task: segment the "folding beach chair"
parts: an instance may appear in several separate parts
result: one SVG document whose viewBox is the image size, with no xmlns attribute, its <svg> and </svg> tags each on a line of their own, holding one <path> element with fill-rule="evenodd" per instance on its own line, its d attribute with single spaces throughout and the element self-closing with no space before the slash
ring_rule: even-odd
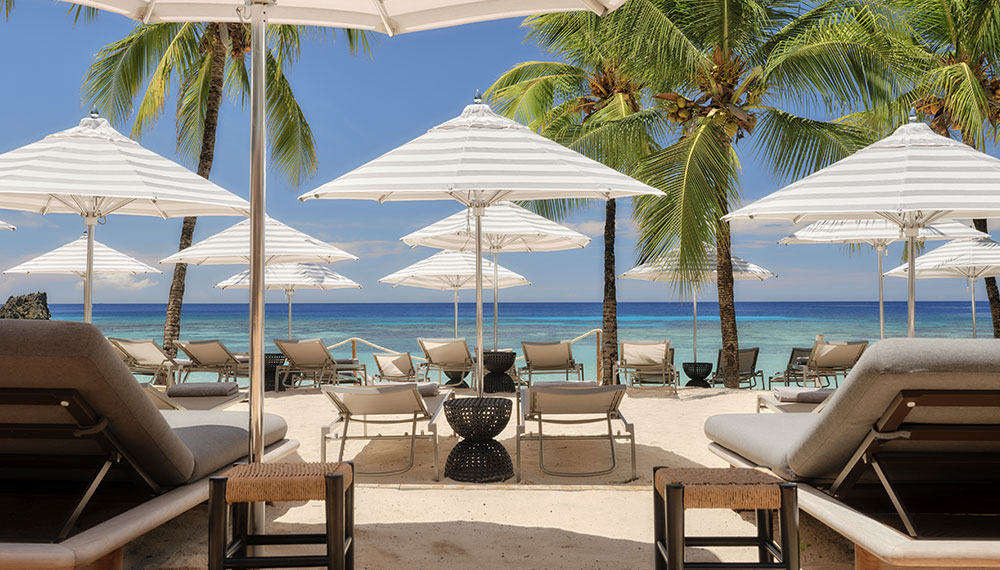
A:
<svg viewBox="0 0 1000 570">
<path fill-rule="evenodd" d="M 353 360 L 337 361 L 332 355 L 320 339 L 290 340 L 274 339 L 275 344 L 288 360 L 288 364 L 278 366 L 275 372 L 277 380 L 290 387 L 290 378 L 297 377 L 295 381 L 296 387 L 306 380 L 311 380 L 315 386 L 325 383 L 341 383 L 364 384 L 367 379 L 365 365 Z"/>
<path fill-rule="evenodd" d="M 183 341 L 179 340 L 172 342 L 176 346 L 190 358 L 191 364 L 185 368 L 185 372 L 182 382 L 192 372 L 210 372 L 218 374 L 218 381 L 234 379 L 241 377 L 249 377 L 249 356 L 236 356 L 218 339 L 200 341 Z"/>
<path fill-rule="evenodd" d="M 516 475 L 519 482 L 521 475 L 521 445 L 523 440 L 537 440 L 539 444 L 539 467 L 542 472 L 549 475 L 571 477 L 597 476 L 611 473 L 618 465 L 614 446 L 616 439 L 627 439 L 631 447 L 631 481 L 636 478 L 636 457 L 634 425 L 626 420 L 618 408 L 625 394 L 626 387 L 621 385 L 609 386 L 578 385 L 559 383 L 545 383 L 522 389 L 520 395 L 521 401 L 516 434 Z M 555 439 L 606 440 L 610 443 L 611 464 L 608 468 L 585 472 L 554 471 L 547 468 L 544 462 L 544 442 Z M 600 435 L 543 435 L 543 423 L 567 425 L 591 423 L 607 423 L 607 433 Z M 613 433 L 612 421 L 620 422 L 626 433 Z M 537 422 L 538 434 L 528 432 L 528 422 Z"/>
<path fill-rule="evenodd" d="M 453 373 L 464 374 L 474 371 L 474 363 L 465 338 L 450 339 L 432 338 L 418 338 L 418 343 L 427 361 L 423 366 L 425 370 L 425 377 L 429 379 L 430 370 L 436 370 L 438 374 L 438 380 L 440 384 L 442 373 Z"/>
<path fill-rule="evenodd" d="M 402 353 L 374 353 L 373 357 L 378 370 L 378 378 L 385 381 L 416 381 L 418 373 L 409 352 Z"/>
<path fill-rule="evenodd" d="M 792 383 L 801 384 L 803 377 L 801 363 L 806 361 L 812 352 L 812 347 L 793 347 L 791 351 L 788 362 L 784 371 L 777 373 L 768 379 L 768 388 L 776 382 L 782 382 L 786 387 Z"/>
<path fill-rule="evenodd" d="M 760 348 L 738 349 L 739 379 L 741 384 L 746 383 L 748 388 L 755 388 L 758 377 L 763 388 L 764 380 L 763 371 L 757 369 L 757 362 Z M 713 375 L 709 380 L 712 384 L 722 384 L 724 381 L 724 375 L 722 356 L 722 352 L 721 348 L 718 353 L 716 369 Z"/>
<path fill-rule="evenodd" d="M 138 340 L 114 338 L 108 338 L 109 342 L 118 350 L 132 373 L 140 375 L 150 375 L 154 380 L 163 377 L 168 387 L 174 384 L 183 370 L 192 364 L 190 360 L 173 358 L 166 353 L 154 339 Z"/>
<path fill-rule="evenodd" d="M 672 360 L 673 354 L 669 341 L 620 341 L 620 359 L 616 366 L 616 374 L 620 373 L 625 376 L 627 384 L 631 386 L 640 386 L 648 384 L 658 384 L 665 387 L 670 383 L 676 393 L 678 374 Z"/>
<path fill-rule="evenodd" d="M 434 396 L 422 396 L 416 383 L 360 387 L 324 386 L 320 389 L 330 400 L 339 412 L 338 418 L 332 423 L 321 428 L 321 461 L 326 462 L 327 444 L 330 439 L 340 439 L 339 461 L 343 461 L 345 445 L 348 439 L 374 440 L 379 439 L 401 439 L 410 441 L 409 459 L 406 467 L 387 471 L 375 472 L 355 471 L 360 475 L 384 476 L 405 473 L 414 465 L 416 439 L 430 439 L 433 443 L 433 458 L 436 481 L 440 479 L 440 468 L 438 454 L 438 428 L 437 421 L 441 414 L 445 402 L 455 396 L 451 390 L 438 391 Z M 411 424 L 408 433 L 397 435 L 349 435 L 348 431 L 352 421 L 366 424 Z M 340 435 L 334 433 L 339 425 L 343 426 Z M 425 436 L 422 428 L 418 435 L 418 427 L 424 428 L 429 432 Z M 430 386 L 437 391 L 437 385 Z"/>
<path fill-rule="evenodd" d="M 834 385 L 838 385 L 840 377 L 845 377 L 858 361 L 868 345 L 868 341 L 816 341 L 811 351 L 806 364 L 801 367 L 803 377 L 802 381 L 803 385 L 811 381 L 816 387 Z"/>
<path fill-rule="evenodd" d="M 565 380 L 569 382 L 570 374 L 575 374 L 578 381 L 582 381 L 584 372 L 583 364 L 575 362 L 573 358 L 571 344 L 567 341 L 553 341 L 549 342 L 521 342 L 526 365 L 518 370 L 519 376 L 527 375 L 527 383 L 530 387 L 532 383 L 532 376 L 538 374 L 565 374 Z"/>
</svg>

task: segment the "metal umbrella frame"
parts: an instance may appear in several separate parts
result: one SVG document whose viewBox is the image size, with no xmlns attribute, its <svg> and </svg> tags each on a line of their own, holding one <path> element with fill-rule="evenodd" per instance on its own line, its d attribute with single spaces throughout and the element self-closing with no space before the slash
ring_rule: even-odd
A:
<svg viewBox="0 0 1000 570">
<path fill-rule="evenodd" d="M 493 268 L 493 326 L 494 350 L 498 350 L 498 254 L 502 252 L 549 252 L 586 247 L 590 242 L 591 238 L 510 202 L 501 202 L 486 208 L 482 221 L 483 227 L 482 237 L 485 242 L 485 249 L 492 254 Z M 474 252 L 476 245 L 474 241 L 474 222 L 468 210 L 463 210 L 399 239 L 412 247 L 422 245 L 451 251 Z"/>
<path fill-rule="evenodd" d="M 265 288 L 269 290 L 280 290 L 285 292 L 287 303 L 287 317 L 288 339 L 292 340 L 292 295 L 299 289 L 318 290 L 330 290 L 348 288 L 363 288 L 360 284 L 319 264 L 313 263 L 288 263 L 286 264 L 273 264 L 265 266 Z M 250 285 L 250 270 L 246 270 L 218 283 L 214 287 L 222 289 L 248 289 Z"/>
<path fill-rule="evenodd" d="M 780 245 L 829 243 L 867 244 L 875 248 L 877 256 L 879 317 L 881 339 L 885 339 L 883 268 L 882 258 L 888 246 L 892 243 L 905 240 L 900 228 L 886 220 L 828 220 L 811 224 L 794 232 L 778 241 Z M 964 224 L 952 221 L 944 221 L 918 229 L 917 241 L 923 241 L 989 237 L 988 235 Z"/>
<path fill-rule="evenodd" d="M 658 282 L 680 281 L 678 268 L 679 248 L 674 248 L 666 253 L 662 258 L 637 266 L 619 276 L 620 279 L 631 279 Z M 736 256 L 731 257 L 734 280 L 761 281 L 778 276 L 770 271 Z M 706 245 L 706 263 L 702 270 L 702 283 L 715 282 L 718 276 L 716 265 L 717 256 L 714 247 Z M 693 360 L 697 362 L 697 293 L 692 296 L 693 310 Z"/>
</svg>

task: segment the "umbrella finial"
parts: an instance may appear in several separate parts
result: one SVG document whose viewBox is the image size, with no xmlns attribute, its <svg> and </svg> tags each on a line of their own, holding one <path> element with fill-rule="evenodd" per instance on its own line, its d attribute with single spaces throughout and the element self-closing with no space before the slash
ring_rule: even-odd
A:
<svg viewBox="0 0 1000 570">
<path fill-rule="evenodd" d="M 919 122 L 916 113 L 914 113 L 909 115 L 909 123 L 912 124 Z"/>
<path fill-rule="evenodd" d="M 481 104 L 483 100 L 483 98 L 479 89 L 477 89 L 474 96 L 474 103 L 477 104 Z"/>
<path fill-rule="evenodd" d="M 94 119 L 99 118 L 99 113 L 97 109 L 93 108 L 90 112 L 90 117 Z"/>
</svg>

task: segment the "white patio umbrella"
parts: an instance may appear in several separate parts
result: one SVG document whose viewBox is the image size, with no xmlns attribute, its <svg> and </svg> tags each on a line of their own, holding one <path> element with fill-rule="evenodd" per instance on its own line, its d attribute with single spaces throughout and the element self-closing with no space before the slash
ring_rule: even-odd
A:
<svg viewBox="0 0 1000 570">
<path fill-rule="evenodd" d="M 623 4 L 625 0 L 433 0 L 414 0 L 387 4 L 381 0 L 325 0 L 321 3 L 311 0 L 202 0 L 196 3 L 186 0 L 65 0 L 71 2 L 121 14 L 144 23 L 174 21 L 231 22 L 250 22 L 251 31 L 250 194 L 252 234 L 251 256 L 250 319 L 250 462 L 260 462 L 263 454 L 264 305 L 263 301 L 265 186 L 265 124 L 264 120 L 266 24 L 305 24 L 319 26 L 375 30 L 389 35 L 452 26 L 501 18 L 521 17 L 535 14 L 588 9 L 602 16 Z M 262 509 L 254 509 L 253 527 L 263 527 Z"/>
<path fill-rule="evenodd" d="M 663 195 L 659 191 L 541 136 L 517 122 L 497 115 L 477 98 L 476 103 L 466 107 L 460 116 L 435 127 L 413 140 L 300 197 L 304 200 L 316 198 L 335 199 L 370 199 L 380 201 L 456 200 L 468 207 L 475 221 L 474 243 L 477 268 L 476 301 L 477 328 L 476 341 L 477 364 L 475 377 L 480 396 L 482 392 L 483 311 L 482 306 L 482 219 L 488 206 L 502 201 L 569 198 L 608 199 L 641 195 Z"/>
<path fill-rule="evenodd" d="M 678 248 L 674 248 L 666 253 L 661 259 L 639 265 L 623 273 L 618 278 L 642 280 L 657 282 L 675 281 L 679 279 L 679 272 L 678 258 L 680 253 Z M 777 275 L 757 265 L 735 256 L 731 257 L 733 276 L 734 280 L 754 280 L 763 281 Z M 718 277 L 717 266 L 717 255 L 714 247 L 706 245 L 706 252 L 705 263 L 701 270 L 703 282 L 716 282 Z M 693 361 L 697 362 L 697 300 L 696 295 L 692 297 L 693 307 Z"/>
<path fill-rule="evenodd" d="M 1000 160 L 980 152 L 960 142 L 935 134 L 926 124 L 913 122 L 898 128 L 893 134 L 833 164 L 727 215 L 722 219 L 777 219 L 801 222 L 837 219 L 885 219 L 900 227 L 907 241 L 908 260 L 912 263 L 916 257 L 916 242 L 921 228 L 943 219 L 985 218 L 1000 215 Z M 911 273 L 908 283 L 908 336 L 915 336 L 915 279 Z"/>
<path fill-rule="evenodd" d="M 477 265 L 474 254 L 465 252 L 442 251 L 380 279 L 380 282 L 392 284 L 394 288 L 399 285 L 441 290 L 452 290 L 454 294 L 454 336 L 458 338 L 458 303 L 460 290 L 476 288 L 477 276 Z M 499 289 L 532 284 L 526 278 L 508 269 L 486 261 L 482 262 L 487 273 L 484 277 L 485 285 Z"/>
<path fill-rule="evenodd" d="M 868 244 L 875 248 L 878 262 L 878 290 L 880 333 L 880 338 L 885 339 L 885 333 L 882 256 L 885 250 L 891 243 L 905 239 L 899 226 L 883 219 L 881 220 L 829 220 L 817 222 L 796 231 L 777 242 L 783 245 L 795 244 L 828 243 Z M 959 222 L 946 221 L 919 228 L 917 240 L 922 241 L 988 237 L 988 235 Z"/>
<path fill-rule="evenodd" d="M 265 288 L 269 290 L 282 290 L 286 294 L 288 309 L 288 338 L 292 339 L 292 296 L 296 290 L 304 289 L 319 290 L 328 290 L 346 288 L 361 288 L 360 284 L 319 264 L 311 263 L 283 263 L 265 265 Z M 249 270 L 245 270 L 213 286 L 222 289 L 248 289 L 250 285 Z"/>
<path fill-rule="evenodd" d="M 266 243 L 264 253 L 264 261 L 266 265 L 277 263 L 317 262 L 330 263 L 343 260 L 357 260 L 358 257 L 343 250 L 293 228 L 273 218 L 266 217 L 265 222 Z M 251 220 L 244 220 L 161 260 L 160 263 L 185 263 L 197 265 L 249 264 L 251 260 Z"/>
<path fill-rule="evenodd" d="M 112 214 L 123 214 L 166 218 L 209 215 L 246 216 L 250 206 L 246 201 L 175 163 L 147 149 L 113 129 L 105 119 L 92 115 L 73 128 L 52 134 L 39 141 L 0 155 L 0 208 L 46 213 L 75 213 L 84 218 L 87 230 L 87 267 L 92 267 L 95 227 L 98 220 Z M 92 278 L 86 274 L 84 285 L 84 321 L 91 322 Z"/>
<path fill-rule="evenodd" d="M 914 264 L 916 278 L 968 278 L 971 298 L 973 337 L 976 338 L 975 279 L 1000 275 L 1000 243 L 988 238 L 964 239 L 951 241 L 917 258 Z M 909 264 L 904 264 L 884 274 L 888 276 L 906 278 L 909 274 Z"/>
<path fill-rule="evenodd" d="M 503 202 L 487 207 L 482 218 L 482 237 L 485 249 L 493 254 L 493 322 L 494 351 L 498 349 L 498 290 L 497 286 L 498 253 L 503 252 L 525 252 L 556 251 L 584 247 L 591 242 L 591 238 L 510 202 Z M 475 252 L 474 219 L 466 209 L 405 236 L 400 239 L 411 247 L 420 245 L 454 251 Z"/>
<path fill-rule="evenodd" d="M 88 236 L 85 235 L 69 243 L 3 271 L 4 274 L 67 274 L 76 275 L 84 279 L 85 283 L 91 274 L 149 274 L 162 272 L 129 256 L 99 242 L 88 240 Z"/>
<path fill-rule="evenodd" d="M 6 222 L 0 221 L 0 229 L 10 230 L 12 231 L 16 230 L 16 227 Z"/>
</svg>

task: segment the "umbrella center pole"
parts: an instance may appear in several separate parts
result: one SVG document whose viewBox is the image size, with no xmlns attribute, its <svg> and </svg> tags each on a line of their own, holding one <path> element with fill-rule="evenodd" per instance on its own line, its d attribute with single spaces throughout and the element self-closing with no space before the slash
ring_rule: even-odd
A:
<svg viewBox="0 0 1000 570">
<path fill-rule="evenodd" d="M 94 247 L 96 226 L 98 218 L 95 216 L 86 215 L 84 219 L 86 227 L 87 241 L 86 269 L 84 279 L 84 323 L 92 323 L 92 309 L 93 275 Z"/>
<path fill-rule="evenodd" d="M 459 293 L 459 289 L 456 287 L 454 291 L 454 338 L 459 338 L 458 327 L 458 315 Z"/>
<path fill-rule="evenodd" d="M 915 271 L 916 245 L 916 240 L 918 236 L 919 228 L 913 224 L 908 224 L 903 228 L 906 239 L 907 255 L 907 286 L 908 298 L 907 302 L 908 318 L 908 325 L 907 334 L 909 338 L 915 337 L 915 284 L 916 280 Z"/>
<path fill-rule="evenodd" d="M 287 306 L 287 318 L 288 340 L 292 340 L 292 296 L 293 292 L 290 290 L 286 290 Z"/>
<path fill-rule="evenodd" d="M 884 297 L 883 274 L 883 257 L 885 250 L 885 246 L 876 246 L 878 269 L 878 294 L 879 312 L 880 334 L 880 339 L 885 339 Z"/>
<path fill-rule="evenodd" d="M 478 397 L 483 396 L 483 326 L 483 278 L 482 255 L 482 218 L 485 213 L 486 202 L 476 201 L 470 205 L 475 221 L 476 306 L 476 345 L 475 380 Z"/>
<path fill-rule="evenodd" d="M 976 308 L 975 297 L 975 278 L 969 278 L 969 284 L 971 299 L 972 321 L 972 335 L 974 339 L 977 337 Z"/>
<path fill-rule="evenodd" d="M 693 334 L 693 361 L 698 363 L 697 352 L 697 293 L 695 293 L 692 299 L 693 303 L 693 326 L 692 330 Z"/>
<path fill-rule="evenodd" d="M 493 350 L 498 351 L 498 269 L 498 255 L 495 251 L 493 254 L 493 337 L 494 343 Z"/>
</svg>

